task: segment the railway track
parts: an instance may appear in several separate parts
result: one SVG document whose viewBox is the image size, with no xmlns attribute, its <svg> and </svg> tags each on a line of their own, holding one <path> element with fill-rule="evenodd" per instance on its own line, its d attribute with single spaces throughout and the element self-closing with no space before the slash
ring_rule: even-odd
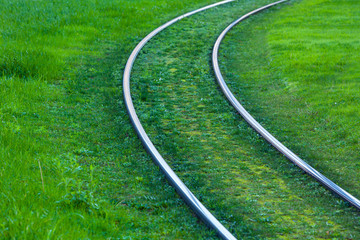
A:
<svg viewBox="0 0 360 240">
<path fill-rule="evenodd" d="M 137 115 L 132 101 L 130 87 L 130 79 L 132 67 L 138 54 L 148 41 L 157 34 L 166 28 L 182 19 L 203 11 L 214 7 L 234 1 L 235 0 L 227 0 L 204 7 L 180 16 L 166 23 L 153 31 L 144 38 L 134 49 L 129 58 L 125 67 L 123 78 L 123 87 L 124 101 L 132 123 L 145 148 L 152 157 L 154 161 L 159 167 L 170 183 L 189 206 L 197 215 L 201 219 L 210 227 L 214 229 L 221 238 L 231 240 L 236 238 L 221 224 L 193 194 L 169 166 L 153 144 L 144 129 Z"/>
<path fill-rule="evenodd" d="M 150 39 L 166 28 L 184 18 L 217 6 L 235 1 L 236 0 L 226 0 L 199 9 L 180 16 L 170 21 L 159 27 L 146 36 L 135 48 L 131 54 L 126 64 L 123 76 L 123 87 L 124 101 L 133 126 L 137 133 L 145 148 L 152 157 L 154 161 L 159 167 L 170 183 L 189 206 L 197 215 L 201 219 L 210 227 L 214 229 L 221 238 L 226 239 L 236 239 L 206 208 L 194 195 L 179 178 L 169 166 L 151 141 L 144 129 L 138 117 L 133 104 L 131 95 L 130 86 L 131 70 L 138 54 Z M 213 54 L 213 65 L 219 83 L 225 94 L 233 105 L 253 128 L 259 132 L 267 140 L 287 157 L 301 168 L 333 191 L 356 207 L 360 209 L 360 204 L 358 200 L 319 173 L 289 150 L 279 142 L 256 122 L 247 112 L 236 99 L 226 85 L 220 71 L 217 59 L 218 52 L 221 41 L 228 31 L 239 22 L 254 14 L 273 6 L 288 1 L 282 0 L 277 2 L 270 4 L 250 12 L 234 22 L 222 32 L 215 44 Z M 327 186 L 323 182 L 328 184 Z"/>
</svg>

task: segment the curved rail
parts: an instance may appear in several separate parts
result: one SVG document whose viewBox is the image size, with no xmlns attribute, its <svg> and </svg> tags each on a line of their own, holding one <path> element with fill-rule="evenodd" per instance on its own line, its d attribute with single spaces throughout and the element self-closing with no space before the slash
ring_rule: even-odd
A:
<svg viewBox="0 0 360 240">
<path fill-rule="evenodd" d="M 172 170 L 157 150 L 149 138 L 141 124 L 134 108 L 130 91 L 130 77 L 133 64 L 138 54 L 145 44 L 154 36 L 164 29 L 180 20 L 184 18 L 213 7 L 234 1 L 235 0 L 226 0 L 199 9 L 180 16 L 170 21 L 159 27 L 146 36 L 136 47 L 131 54 L 128 60 L 124 71 L 123 80 L 123 91 L 125 104 L 129 115 L 133 125 L 136 130 L 138 135 L 147 151 L 150 153 L 154 161 L 161 169 L 169 181 L 177 191 L 179 194 L 198 216 L 210 227 L 214 229 L 221 238 L 231 240 L 236 239 L 202 204 L 193 194 Z"/>
<path fill-rule="evenodd" d="M 237 24 L 250 16 L 275 5 L 276 5 L 284 2 L 288 0 L 282 0 L 263 7 L 255 10 L 243 16 L 235 21 L 224 30 L 218 38 L 214 46 L 212 58 L 214 71 L 219 84 L 223 92 L 229 101 L 233 106 L 252 127 L 273 146 L 284 155 L 291 161 L 300 168 L 315 179 L 338 195 L 342 198 L 347 201 L 358 209 L 360 209 L 360 201 L 330 180 L 323 175 L 300 158 L 290 150 L 286 147 L 274 137 L 255 120 L 245 109 L 238 101 L 229 89 L 227 85 L 224 80 L 219 67 L 218 60 L 218 51 L 222 40 L 228 31 Z"/>
</svg>

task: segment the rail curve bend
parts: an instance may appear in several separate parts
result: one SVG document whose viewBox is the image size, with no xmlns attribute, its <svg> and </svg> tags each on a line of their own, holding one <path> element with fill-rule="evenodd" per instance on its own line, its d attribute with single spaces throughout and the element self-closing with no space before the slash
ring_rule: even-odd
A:
<svg viewBox="0 0 360 240">
<path fill-rule="evenodd" d="M 225 82 L 220 70 L 218 60 L 218 53 L 220 44 L 222 40 L 229 30 L 242 21 L 250 16 L 255 14 L 265 9 L 269 8 L 273 6 L 288 1 L 286 0 L 283 0 L 276 2 L 255 10 L 243 16 L 235 21 L 226 28 L 219 36 L 215 44 L 213 49 L 212 60 L 214 71 L 218 82 L 223 92 L 228 100 L 233 106 L 249 124 L 255 130 L 273 146 L 284 155 L 291 161 L 300 168 L 318 181 L 323 185 L 332 191 L 355 207 L 360 211 L 360 201 L 316 170 L 299 157 L 286 147 L 274 137 L 255 120 L 245 109 L 239 102 L 232 93 Z"/>
<path fill-rule="evenodd" d="M 136 47 L 131 54 L 126 64 L 123 76 L 123 91 L 125 104 L 133 126 L 147 151 L 149 152 L 155 162 L 160 168 L 170 183 L 184 200 L 197 215 L 201 219 L 210 227 L 213 228 L 222 239 L 232 240 L 236 239 L 205 207 L 194 195 L 173 171 L 157 150 L 149 138 L 142 125 L 137 115 L 132 101 L 130 89 L 130 77 L 133 64 L 139 52 L 150 39 L 169 26 L 184 18 L 208 9 L 224 4 L 235 1 L 236 0 L 225 0 L 199 9 L 180 16 L 170 21 L 159 27 L 146 36 Z"/>
</svg>

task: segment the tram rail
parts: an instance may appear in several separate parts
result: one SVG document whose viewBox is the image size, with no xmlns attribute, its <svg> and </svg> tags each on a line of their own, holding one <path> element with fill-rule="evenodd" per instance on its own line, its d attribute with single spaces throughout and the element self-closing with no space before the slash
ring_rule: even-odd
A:
<svg viewBox="0 0 360 240">
<path fill-rule="evenodd" d="M 214 45 L 213 49 L 212 58 L 213 68 L 219 85 L 222 91 L 228 100 L 231 104 L 252 128 L 256 131 L 274 147 L 293 163 L 305 172 L 314 178 L 324 186 L 332 191 L 355 207 L 360 210 L 360 201 L 352 195 L 340 187 L 315 169 L 299 157 L 285 146 L 272 135 L 254 119 L 240 103 L 236 98 L 228 87 L 221 73 L 218 61 L 218 55 L 219 49 L 221 42 L 227 33 L 236 25 L 242 21 L 255 14 L 261 11 L 271 7 L 278 4 L 286 2 L 288 0 L 282 0 L 277 2 L 276 2 L 257 9 L 244 15 L 229 25 L 219 36 Z"/>
<path fill-rule="evenodd" d="M 227 239 L 231 240 L 236 239 L 206 208 L 194 195 L 180 179 L 170 167 L 155 147 L 145 131 L 137 115 L 132 101 L 130 85 L 131 73 L 132 68 L 138 54 L 150 39 L 166 28 L 182 19 L 214 7 L 235 1 L 236 0 L 225 0 L 182 15 L 174 19 L 155 29 L 142 40 L 135 48 L 132 52 L 126 64 L 123 76 L 123 90 L 124 100 L 131 122 L 144 146 L 155 162 L 171 184 L 188 205 L 196 214 L 199 218 L 203 220 L 209 227 L 213 228 L 222 239 Z M 243 117 L 257 132 L 295 164 L 324 185 L 357 208 L 360 209 L 360 201 L 328 179 L 301 159 L 282 144 L 258 123 L 243 107 L 235 97 L 227 86 L 221 74 L 218 62 L 218 51 L 222 40 L 228 31 L 237 24 L 250 16 L 276 5 L 289 0 L 281 0 L 257 9 L 243 16 L 228 26 L 219 36 L 214 46 L 212 58 L 214 71 L 219 84 L 226 97 L 230 102 Z"/>
<path fill-rule="evenodd" d="M 132 67 L 138 54 L 148 41 L 164 29 L 182 19 L 203 11 L 217 6 L 235 1 L 236 0 L 225 0 L 199 9 L 180 16 L 170 21 L 159 27 L 146 36 L 135 48 L 131 54 L 126 64 L 123 77 L 123 88 L 124 100 L 129 116 L 134 127 L 145 148 L 152 157 L 154 162 L 157 164 L 168 180 L 178 193 L 195 213 L 201 219 L 210 227 L 213 228 L 222 239 L 232 240 L 236 239 L 208 210 L 194 195 L 180 179 L 170 167 L 153 144 L 145 131 L 137 115 L 132 101 L 130 87 L 130 79 Z"/>
</svg>

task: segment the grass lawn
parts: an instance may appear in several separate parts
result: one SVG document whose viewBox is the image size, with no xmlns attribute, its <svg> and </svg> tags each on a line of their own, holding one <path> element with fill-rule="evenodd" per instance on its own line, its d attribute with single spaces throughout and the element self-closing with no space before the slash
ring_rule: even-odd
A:
<svg viewBox="0 0 360 240">
<path fill-rule="evenodd" d="M 178 15 L 214 2 L 205 0 L 189 1 L 129 1 L 125 0 L 85 1 L 38 1 L 24 0 L 6 1 L 0 0 L 0 191 L 0 237 L 7 239 L 104 239 L 189 238 L 211 238 L 216 236 L 195 218 L 158 171 L 143 149 L 132 128 L 122 101 L 121 91 L 122 69 L 130 53 L 140 39 L 160 24 Z"/>
<path fill-rule="evenodd" d="M 214 2 L 207 0 L 150 1 L 146 0 L 62 1 L 0 0 L 0 159 L 0 237 L 7 239 L 216 239 L 216 235 L 198 220 L 169 185 L 142 147 L 128 119 L 121 92 L 122 71 L 129 54 L 142 37 L 161 24 L 183 13 Z M 237 17 L 255 8 L 271 2 L 267 0 L 240 0 L 180 21 L 148 43 L 135 63 L 131 86 L 135 107 L 145 128 L 164 157 L 194 193 L 225 226 L 240 239 L 356 239 L 360 237 L 360 217 L 357 211 L 335 197 L 281 156 L 248 127 L 228 104 L 217 87 L 210 65 L 210 55 L 213 44 L 219 32 Z M 220 49 L 221 61 L 228 82 L 253 115 L 291 149 L 356 196 L 360 197 L 358 151 L 358 68 L 359 32 L 358 3 L 354 1 L 302 0 L 268 11 L 248 20 L 233 30 Z"/>
<path fill-rule="evenodd" d="M 359 15 L 360 3 L 352 1 L 311 0 L 297 1 L 269 17 L 260 16 L 250 19 L 236 27 L 226 39 L 220 51 L 223 70 L 231 89 L 255 118 L 278 139 L 321 172 L 358 198 L 360 197 L 359 173 L 360 169 L 359 155 L 360 79 L 359 51 L 360 47 Z M 357 238 L 359 231 L 359 214 L 353 208 L 348 215 L 348 222 L 354 235 L 343 236 L 339 238 Z M 304 187 L 303 181 L 300 185 L 307 195 L 311 196 L 311 201 L 323 201 Z M 341 223 L 337 231 L 327 230 L 328 238 L 336 238 L 342 227 Z M 271 165 L 276 168 L 284 163 L 272 161 Z M 335 199 L 340 205 L 345 204 L 335 198 L 330 193 L 329 198 Z M 316 224 L 316 233 L 321 232 L 321 228 Z M 313 238 L 322 236 L 314 233 Z M 330 210 L 336 215 L 338 210 Z M 319 195 L 325 194 L 320 190 Z M 341 214 L 346 214 L 341 210 Z"/>
</svg>

